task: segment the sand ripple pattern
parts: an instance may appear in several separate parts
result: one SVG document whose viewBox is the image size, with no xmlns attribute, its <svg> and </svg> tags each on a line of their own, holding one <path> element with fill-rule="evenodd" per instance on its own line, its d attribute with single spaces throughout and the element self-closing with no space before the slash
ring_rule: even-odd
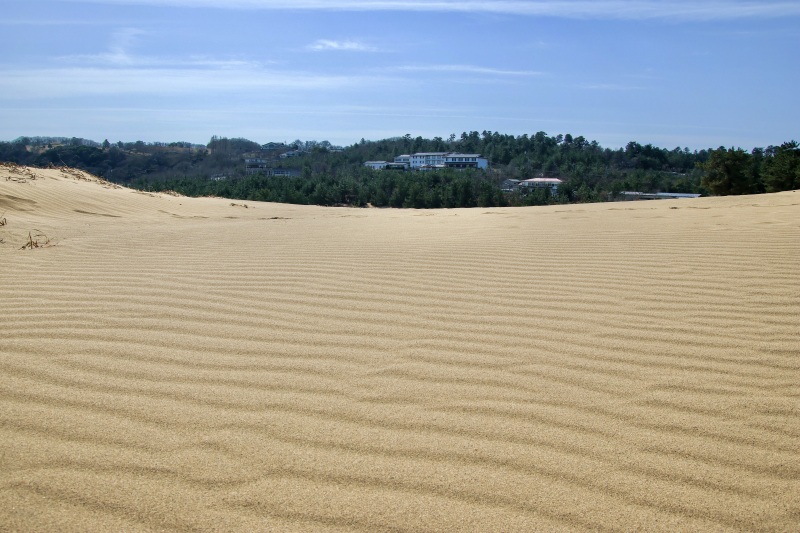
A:
<svg viewBox="0 0 800 533">
<path fill-rule="evenodd" d="M 33 170 L 36 179 L 16 179 L 4 168 L 0 172 L 0 255 L 4 267 L 0 291 L 0 529 L 26 531 L 581 531 L 799 531 L 800 515 L 800 192 L 748 197 L 515 209 L 406 211 L 288 206 L 142 194 L 55 170 Z M 51 245 L 33 250 L 19 250 L 32 227 L 48 235 Z"/>
</svg>

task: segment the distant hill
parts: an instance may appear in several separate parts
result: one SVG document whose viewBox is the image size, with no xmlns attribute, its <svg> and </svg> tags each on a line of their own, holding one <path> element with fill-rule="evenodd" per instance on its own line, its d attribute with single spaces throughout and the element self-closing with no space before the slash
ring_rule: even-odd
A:
<svg viewBox="0 0 800 533">
<path fill-rule="evenodd" d="M 211 195 L 299 203 L 425 207 L 484 205 L 520 205 L 603 201 L 618 198 L 623 191 L 732 194 L 782 190 L 799 186 L 797 143 L 746 151 L 723 148 L 691 151 L 685 148 L 668 149 L 631 142 L 621 149 L 608 149 L 581 136 L 536 134 L 517 136 L 488 131 L 471 131 L 447 139 L 404 136 L 375 141 L 363 140 L 345 148 L 335 147 L 326 141 L 302 141 L 262 144 L 243 138 L 213 137 L 206 146 L 185 142 L 102 142 L 72 137 L 19 137 L 13 141 L 0 143 L 0 160 L 34 166 L 69 166 L 85 170 L 113 182 L 150 190 L 174 190 L 191 195 Z M 432 177 L 366 169 L 362 164 L 369 160 L 391 160 L 400 154 L 443 151 L 481 154 L 491 162 L 486 171 L 434 172 Z M 538 177 L 559 178 L 564 182 L 557 195 L 504 193 L 500 185 L 510 179 L 526 179 Z M 283 176 L 247 175 L 245 165 L 247 158 L 257 158 L 266 175 L 276 166 L 284 169 Z"/>
</svg>

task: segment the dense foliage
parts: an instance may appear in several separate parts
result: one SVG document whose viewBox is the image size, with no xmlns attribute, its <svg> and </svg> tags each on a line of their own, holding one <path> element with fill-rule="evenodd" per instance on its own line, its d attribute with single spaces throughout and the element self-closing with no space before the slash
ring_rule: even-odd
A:
<svg viewBox="0 0 800 533">
<path fill-rule="evenodd" d="M 796 141 L 783 143 L 780 147 L 770 147 L 765 150 L 755 149 L 750 154 L 740 149 L 725 149 L 724 147 L 711 151 L 709 159 L 701 166 L 705 173 L 702 183 L 712 194 L 723 195 L 752 194 L 764 192 L 775 192 L 800 188 L 800 147 Z"/>
<path fill-rule="evenodd" d="M 495 183 L 481 173 L 472 171 L 410 172 L 378 172 L 363 168 L 357 168 L 348 173 L 308 173 L 305 178 L 269 177 L 259 174 L 228 180 L 205 180 L 191 178 L 163 181 L 138 181 L 138 186 L 147 190 L 160 191 L 168 188 L 192 196 L 216 196 L 261 201 L 302 204 L 426 208 L 453 207 L 498 206 L 509 205 L 509 200 Z M 531 200 L 538 197 L 531 194 Z"/>
<path fill-rule="evenodd" d="M 299 141 L 266 151 L 259 144 L 246 139 L 213 137 L 206 146 L 187 143 L 101 143 L 75 138 L 21 138 L 9 143 L 0 143 L 0 160 L 35 166 L 66 165 L 82 169 L 115 182 L 147 190 L 173 190 L 192 196 L 210 195 L 242 199 L 327 205 L 366 205 L 421 208 L 524 205 L 610 200 L 627 190 L 645 192 L 688 192 L 717 195 L 768 192 L 800 188 L 800 149 L 795 141 L 748 152 L 737 148 L 694 151 L 677 148 L 670 150 L 631 142 L 624 148 L 613 150 L 571 135 L 549 136 L 543 132 L 519 136 L 473 131 L 457 137 L 426 139 L 407 136 L 377 141 L 363 141 L 342 149 L 336 149 L 327 142 Z M 489 170 L 407 172 L 386 170 L 376 171 L 363 167 L 366 160 L 392 160 L 396 155 L 428 151 L 448 151 L 482 154 L 491 161 Z M 502 184 L 509 179 L 525 179 L 539 176 L 556 177 L 565 181 L 555 196 L 542 189 L 528 194 L 502 191 Z M 270 167 L 295 168 L 300 177 L 285 177 L 245 174 L 246 157 L 265 158 Z"/>
</svg>

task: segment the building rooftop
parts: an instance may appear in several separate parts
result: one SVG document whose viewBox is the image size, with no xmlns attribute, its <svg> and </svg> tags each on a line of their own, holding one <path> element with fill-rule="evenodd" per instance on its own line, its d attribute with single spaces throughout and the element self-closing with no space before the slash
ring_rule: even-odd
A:
<svg viewBox="0 0 800 533">
<path fill-rule="evenodd" d="M 533 183 L 563 183 L 563 181 L 557 178 L 533 178 L 531 179 L 523 180 L 524 182 Z"/>
</svg>

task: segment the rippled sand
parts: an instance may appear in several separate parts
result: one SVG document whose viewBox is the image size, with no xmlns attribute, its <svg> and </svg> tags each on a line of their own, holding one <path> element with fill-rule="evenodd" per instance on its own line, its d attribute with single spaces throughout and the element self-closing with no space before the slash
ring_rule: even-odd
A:
<svg viewBox="0 0 800 533">
<path fill-rule="evenodd" d="M 574 531 L 799 531 L 800 518 L 800 191 L 758 196 L 527 208 L 430 211 L 328 208 L 154 195 L 109 186 L 81 173 L 0 168 L 0 257 L 0 530 L 39 531 L 265 530 L 288 531 Z M 40 248 L 20 250 L 34 239 Z"/>
</svg>

